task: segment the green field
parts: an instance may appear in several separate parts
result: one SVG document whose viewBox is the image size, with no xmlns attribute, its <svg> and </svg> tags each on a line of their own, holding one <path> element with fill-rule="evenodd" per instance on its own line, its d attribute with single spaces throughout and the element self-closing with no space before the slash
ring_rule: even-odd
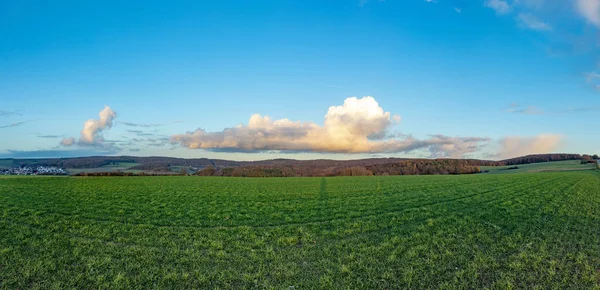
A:
<svg viewBox="0 0 600 290">
<path fill-rule="evenodd" d="M 600 288 L 600 172 L 587 171 L 447 176 L 416 176 L 255 179 L 251 178 L 169 177 L 71 177 L 53 178 L 17 177 L 0 179 L 0 289 L 155 289 L 272 288 L 276 289 L 353 288 L 357 289 L 458 288 L 467 289 L 554 288 L 563 289 Z"/>
<path fill-rule="evenodd" d="M 71 174 L 75 174 L 85 172 L 89 173 L 108 172 L 121 171 L 138 173 L 142 170 L 134 170 L 128 169 L 138 165 L 138 163 L 118 162 L 119 163 L 105 165 L 100 167 L 92 168 L 69 168 L 68 171 Z"/>
<path fill-rule="evenodd" d="M 482 171 L 488 170 L 490 172 L 487 174 L 507 174 L 522 173 L 545 172 L 570 171 L 577 170 L 590 170 L 596 168 L 596 164 L 580 164 L 580 160 L 569 160 L 567 161 L 560 161 L 540 163 L 527 164 L 507 166 L 482 166 L 480 167 Z M 504 170 L 514 166 L 520 167 L 518 169 Z"/>
</svg>

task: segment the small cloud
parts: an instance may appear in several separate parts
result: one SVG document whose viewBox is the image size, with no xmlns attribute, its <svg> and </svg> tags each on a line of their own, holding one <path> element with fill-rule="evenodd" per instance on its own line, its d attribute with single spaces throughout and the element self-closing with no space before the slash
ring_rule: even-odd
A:
<svg viewBox="0 0 600 290">
<path fill-rule="evenodd" d="M 504 110 L 508 113 L 518 114 L 533 115 L 539 115 L 544 114 L 544 111 L 534 106 L 522 107 L 517 104 L 512 103 L 507 109 Z"/>
<path fill-rule="evenodd" d="M 585 74 L 586 82 L 591 85 L 595 87 L 596 89 L 600 89 L 600 74 L 594 71 L 586 73 Z"/>
<path fill-rule="evenodd" d="M 145 128 L 156 127 L 162 126 L 162 124 L 144 124 L 128 122 L 119 122 L 117 123 L 122 124 L 126 126 L 133 127 L 141 127 Z"/>
<path fill-rule="evenodd" d="M 68 150 L 64 150 L 52 149 L 50 150 L 36 150 L 32 151 L 18 150 L 8 150 L 7 149 L 8 153 L 0 153 L 0 158 L 58 158 L 81 157 L 91 156 L 106 155 L 115 155 L 119 151 L 111 149 L 106 150 L 100 149 L 88 149 Z"/>
<path fill-rule="evenodd" d="M 0 126 L 0 129 L 5 128 L 17 127 L 23 125 L 27 123 L 34 122 L 32 121 L 20 121 L 22 122 L 18 122 L 6 125 Z"/>
<path fill-rule="evenodd" d="M 49 139 L 56 138 L 60 138 L 63 136 L 57 135 L 37 135 L 38 138 L 45 138 Z"/>
<path fill-rule="evenodd" d="M 511 12 L 512 11 L 512 7 L 506 1 L 500 0 L 487 0 L 484 2 L 484 6 L 492 9 L 496 11 L 497 14 L 506 14 Z"/>
<path fill-rule="evenodd" d="M 71 146 L 76 143 L 81 146 L 91 146 L 102 147 L 104 146 L 103 142 L 104 140 L 102 134 L 105 130 L 111 129 L 114 120 L 117 116 L 116 112 L 112 110 L 109 106 L 105 106 L 103 110 L 99 112 L 99 119 L 90 119 L 85 122 L 83 130 L 80 133 L 80 139 L 76 142 L 75 138 L 71 137 L 63 139 L 60 144 L 64 146 Z"/>
<path fill-rule="evenodd" d="M 21 116 L 24 114 L 14 111 L 4 110 L 0 110 L 0 116 L 5 116 L 16 115 Z"/>
<path fill-rule="evenodd" d="M 568 112 L 587 112 L 596 111 L 600 111 L 600 106 L 593 106 L 589 107 L 585 107 L 573 108 L 569 108 L 565 111 Z"/>
<path fill-rule="evenodd" d="M 437 0 L 424 0 L 425 2 L 430 3 L 437 3 Z"/>
<path fill-rule="evenodd" d="M 462 9 L 460 8 L 454 7 L 455 12 L 460 13 L 462 12 Z"/>
<path fill-rule="evenodd" d="M 173 123 L 184 123 L 184 121 L 182 120 L 177 120 L 173 121 Z"/>
<path fill-rule="evenodd" d="M 526 13 L 519 13 L 517 17 L 517 22 L 519 26 L 528 29 L 538 31 L 548 31 L 552 30 L 552 26 L 544 22 L 539 20 L 534 16 L 532 14 Z"/>
<path fill-rule="evenodd" d="M 138 136 L 142 137 L 147 136 L 154 136 L 157 134 L 145 132 L 141 130 L 126 130 L 127 132 L 135 134 Z"/>
<path fill-rule="evenodd" d="M 560 148 L 561 143 L 563 140 L 563 136 L 555 134 L 543 134 L 532 137 L 523 137 L 515 136 L 507 137 L 501 140 L 500 143 L 501 148 L 497 154 L 498 157 L 503 158 L 512 158 L 514 157 L 532 154 L 539 154 L 550 153 Z"/>
<path fill-rule="evenodd" d="M 71 137 L 67 137 L 69 138 L 64 138 L 60 141 L 60 145 L 68 147 L 74 145 L 76 141 L 75 138 Z"/>
</svg>

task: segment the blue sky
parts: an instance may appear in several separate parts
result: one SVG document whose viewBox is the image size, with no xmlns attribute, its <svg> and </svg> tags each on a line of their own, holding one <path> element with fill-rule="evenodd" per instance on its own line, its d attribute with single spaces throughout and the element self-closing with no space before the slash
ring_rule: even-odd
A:
<svg viewBox="0 0 600 290">
<path fill-rule="evenodd" d="M 0 5 L 0 157 L 43 157 L 109 154 L 116 155 L 199 157 L 247 160 L 274 158 L 322 158 L 345 159 L 377 156 L 482 158 L 497 159 L 526 154 L 554 152 L 599 153 L 600 135 L 593 132 L 600 119 L 599 70 L 600 0 L 553 1 L 547 0 L 468 0 L 228 1 L 105 1 L 92 4 L 81 1 L 4 1 Z"/>
</svg>

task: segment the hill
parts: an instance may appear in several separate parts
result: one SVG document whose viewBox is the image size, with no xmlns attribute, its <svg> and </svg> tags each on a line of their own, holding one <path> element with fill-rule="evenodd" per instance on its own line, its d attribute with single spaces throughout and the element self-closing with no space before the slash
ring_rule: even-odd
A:
<svg viewBox="0 0 600 290">
<path fill-rule="evenodd" d="M 419 159 L 397 158 L 375 158 L 352 160 L 331 160 L 327 159 L 309 160 L 278 159 L 255 161 L 238 161 L 202 158 L 191 159 L 167 157 L 106 156 L 81 157 L 77 158 L 23 159 L 0 159 L 0 168 L 26 166 L 54 166 L 67 169 L 71 174 L 117 172 L 165 174 L 189 173 L 195 173 L 203 169 L 209 169 L 210 175 L 241 176 L 323 176 L 346 175 L 408 175 L 480 173 L 480 167 L 490 168 L 513 165 L 572 160 L 580 160 L 583 156 L 579 154 L 566 154 L 547 154 L 531 155 L 497 161 L 472 159 Z"/>
</svg>

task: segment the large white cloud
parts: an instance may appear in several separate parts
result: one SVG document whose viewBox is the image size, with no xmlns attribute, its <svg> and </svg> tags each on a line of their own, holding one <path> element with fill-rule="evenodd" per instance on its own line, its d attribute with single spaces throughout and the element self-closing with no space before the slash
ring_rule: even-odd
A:
<svg viewBox="0 0 600 290">
<path fill-rule="evenodd" d="M 587 20 L 600 28 L 600 0 L 576 0 L 576 6 L 579 13 Z"/>
<path fill-rule="evenodd" d="M 116 112 L 109 107 L 110 106 L 106 106 L 103 110 L 99 112 L 99 119 L 89 119 L 84 123 L 84 127 L 80 133 L 80 137 L 77 142 L 74 137 L 64 138 L 60 143 L 60 145 L 65 146 L 71 146 L 77 144 L 83 146 L 102 146 L 104 140 L 102 134 L 104 130 L 110 129 L 113 125 L 113 121 L 117 116 Z"/>
<path fill-rule="evenodd" d="M 469 137 L 449 137 L 441 135 L 437 135 L 425 140 L 419 140 L 409 136 L 401 138 L 388 138 L 390 125 L 401 120 L 399 116 L 392 116 L 390 112 L 385 112 L 374 98 L 368 96 L 359 99 L 354 97 L 346 99 L 342 106 L 331 106 L 324 117 L 324 126 L 311 122 L 292 121 L 288 119 L 274 120 L 270 117 L 257 114 L 252 115 L 247 125 L 241 125 L 218 132 L 208 132 L 202 129 L 171 136 L 171 142 L 193 149 L 201 149 L 239 151 L 261 151 L 268 150 L 346 153 L 380 153 L 407 152 L 418 149 L 429 150 L 437 156 L 461 157 L 465 154 L 477 151 L 484 144 L 489 142 L 489 138 Z"/>
<path fill-rule="evenodd" d="M 524 137 L 512 136 L 503 138 L 500 142 L 501 148 L 498 154 L 498 157 L 503 158 L 510 158 L 532 154 L 538 154 L 551 153 L 560 148 L 561 143 L 563 139 L 563 136 L 555 134 L 543 134 L 532 137 Z"/>
</svg>

